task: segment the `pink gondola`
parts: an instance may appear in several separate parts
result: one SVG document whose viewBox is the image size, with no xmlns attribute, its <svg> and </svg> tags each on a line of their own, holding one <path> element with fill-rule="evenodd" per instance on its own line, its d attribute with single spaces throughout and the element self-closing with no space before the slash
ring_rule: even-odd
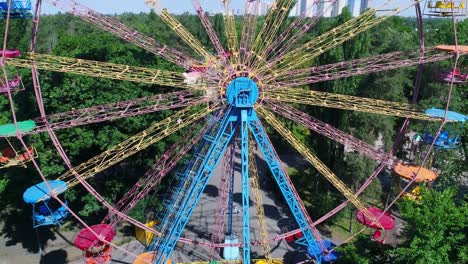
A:
<svg viewBox="0 0 468 264">
<path fill-rule="evenodd" d="M 21 56 L 21 52 L 17 49 L 13 49 L 15 50 L 0 50 L 0 57 L 3 57 L 4 53 L 6 58 L 15 58 Z"/>
<path fill-rule="evenodd" d="M 13 80 L 9 80 L 8 82 L 8 86 L 4 85 L 1 81 L 0 84 L 0 94 L 6 94 L 8 91 L 9 88 L 10 92 L 15 92 L 19 91 L 24 90 L 24 86 L 22 84 L 21 79 L 17 74 Z"/>
<path fill-rule="evenodd" d="M 468 82 L 468 74 L 461 74 L 460 69 L 456 68 L 455 70 L 449 71 L 444 71 L 442 72 L 438 70 L 436 70 L 436 76 L 439 81 L 448 83 L 452 82 L 452 78 L 454 83 L 459 84 Z"/>
</svg>

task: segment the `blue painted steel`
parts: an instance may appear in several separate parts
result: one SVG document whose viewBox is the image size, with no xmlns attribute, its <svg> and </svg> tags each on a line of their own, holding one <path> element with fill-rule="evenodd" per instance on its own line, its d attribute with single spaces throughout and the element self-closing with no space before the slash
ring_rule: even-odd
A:
<svg viewBox="0 0 468 264">
<path fill-rule="evenodd" d="M 233 223 L 233 212 L 234 194 L 235 174 L 233 172 L 230 178 L 229 194 L 228 209 L 228 229 L 227 234 L 230 238 L 231 240 L 234 239 L 232 229 Z"/>
<path fill-rule="evenodd" d="M 303 212 L 291 185 L 282 167 L 278 157 L 264 129 L 253 108 L 258 98 L 258 87 L 251 79 L 242 77 L 234 80 L 228 87 L 226 96 L 230 106 L 222 121 L 216 124 L 203 138 L 202 146 L 192 158 L 191 166 L 186 169 L 182 178 L 186 179 L 183 187 L 178 192 L 178 197 L 174 201 L 163 220 L 159 230 L 162 235 L 155 238 L 150 249 L 148 250 L 158 252 L 153 262 L 158 264 L 166 262 L 172 252 L 196 205 L 213 172 L 235 132 L 236 128 L 240 125 L 241 133 L 242 184 L 243 222 L 243 253 L 244 263 L 250 263 L 250 238 L 249 205 L 248 144 L 248 132 L 250 128 L 282 193 L 303 234 L 311 253 L 318 264 L 322 262 L 322 252 L 314 236 L 321 240 L 318 234 L 313 233 Z M 232 204 L 230 212 L 228 216 L 232 217 Z M 229 235 L 225 239 L 233 239 Z M 229 234 L 232 234 L 232 227 Z"/>
<path fill-rule="evenodd" d="M 62 221 L 70 214 L 66 208 L 68 205 L 67 201 L 64 202 L 65 206 L 61 206 L 55 210 L 49 206 L 49 199 L 33 205 L 33 229 L 42 226 L 61 225 Z"/>
<path fill-rule="evenodd" d="M 315 250 L 312 252 L 321 252 L 320 248 L 315 239 L 313 233 L 308 224 L 305 216 L 300 208 L 299 204 L 292 190 L 292 186 L 290 186 L 282 169 L 280 161 L 262 125 L 255 112 L 252 111 L 249 126 L 256 140 L 277 183 L 287 203 L 307 242 L 308 246 Z M 319 264 L 322 260 L 321 254 L 314 254 L 313 256 Z"/>
<path fill-rule="evenodd" d="M 165 203 L 166 208 L 165 212 L 161 218 L 160 224 L 157 226 L 158 230 L 162 230 L 165 225 L 174 217 L 174 213 L 177 212 L 179 204 L 186 195 L 188 190 L 187 186 L 189 186 L 193 183 L 195 174 L 196 167 L 203 161 L 206 150 L 211 143 L 210 136 L 216 133 L 220 126 L 219 117 L 223 116 L 223 112 L 219 112 L 214 116 L 210 116 L 208 124 L 209 128 L 207 132 L 197 145 L 194 156 L 187 163 L 181 172 L 177 172 L 177 178 L 180 179 L 174 193 L 170 191 L 166 194 Z M 147 248 L 147 251 L 153 251 L 159 242 L 158 238 L 157 236 Z M 228 118 L 226 114 L 224 118 Z"/>
<path fill-rule="evenodd" d="M 467 116 L 463 114 L 451 111 L 448 111 L 447 114 L 447 120 L 449 121 L 464 122 L 468 120 L 468 116 Z M 445 110 L 443 109 L 437 109 L 433 107 L 434 108 L 428 109 L 425 111 L 426 115 L 430 116 L 431 117 L 443 118 L 445 115 Z"/>
<path fill-rule="evenodd" d="M 156 238 L 155 249 L 157 253 L 154 263 L 166 263 L 176 244 L 195 207 L 198 202 L 205 187 L 211 177 L 216 166 L 223 154 L 229 142 L 234 135 L 236 126 L 238 119 L 237 109 L 230 107 L 226 115 L 216 133 L 204 138 L 205 140 L 212 139 L 212 143 L 208 145 L 204 152 L 204 159 L 199 162 L 197 160 L 193 170 L 185 172 L 195 175 L 194 180 L 187 188 L 187 193 L 177 205 L 170 217 L 166 220 L 160 231 L 163 234 L 158 238 Z"/>
<path fill-rule="evenodd" d="M 38 202 L 43 199 L 50 199 L 50 193 L 47 187 L 45 182 L 43 182 L 28 188 L 24 193 L 23 195 L 23 199 L 26 203 L 33 204 Z M 47 182 L 53 191 L 58 195 L 66 191 L 67 189 L 67 184 L 63 181 L 57 180 L 53 180 Z"/>
<path fill-rule="evenodd" d="M 435 141 L 433 145 L 437 148 L 444 149 L 452 149 L 457 148 L 461 145 L 461 141 L 459 137 L 457 136 L 453 137 L 449 137 L 449 132 L 447 131 L 442 131 Z M 428 144 L 432 144 L 434 140 L 434 136 L 430 135 L 429 132 L 425 132 L 424 135 L 424 143 Z"/>
<path fill-rule="evenodd" d="M 227 89 L 226 94 L 227 99 L 230 104 L 236 107 L 244 108 L 245 107 L 253 107 L 257 100 L 259 95 L 259 92 L 257 84 L 249 78 L 245 77 L 240 77 L 231 81 Z"/>
<path fill-rule="evenodd" d="M 243 109 L 241 112 L 241 172 L 242 178 L 241 182 L 242 186 L 242 194 L 243 232 L 243 259 L 244 263 L 250 263 L 250 217 L 249 212 L 250 208 L 249 199 L 249 153 L 248 136 L 249 132 L 248 117 L 248 112 L 251 112 L 252 110 Z"/>
<path fill-rule="evenodd" d="M 69 214 L 65 207 L 61 206 L 53 208 L 50 205 L 51 194 L 48 189 L 45 182 L 43 182 L 29 188 L 25 191 L 23 195 L 23 199 L 25 202 L 33 205 L 33 228 L 41 226 L 56 225 L 60 225 L 64 218 L 66 218 Z M 63 181 L 57 180 L 53 180 L 47 182 L 56 195 L 60 195 L 67 190 L 67 184 Z"/>
<path fill-rule="evenodd" d="M 12 0 L 11 3 L 10 14 L 10 18 L 14 19 L 17 18 L 32 18 L 32 14 L 31 12 L 32 8 L 31 1 L 29 0 Z M 8 0 L 4 0 L 6 1 L 0 1 L 0 20 L 5 19 L 7 18 L 8 10 Z"/>
<path fill-rule="evenodd" d="M 340 257 L 340 253 L 336 252 L 337 251 L 333 251 L 330 253 L 324 254 L 323 258 L 323 262 L 326 263 L 330 262 L 335 261 Z M 323 240 L 323 243 L 327 250 L 327 251 L 331 251 L 336 246 L 335 244 L 328 240 Z M 313 249 L 309 248 L 307 248 L 308 253 L 311 255 L 317 254 L 321 254 L 321 252 L 314 252 Z"/>
<path fill-rule="evenodd" d="M 179 198 L 183 196 L 184 186 L 188 181 L 189 174 L 186 174 L 182 172 L 177 172 L 176 177 L 177 181 L 176 186 L 170 188 L 168 192 L 166 193 L 162 203 L 165 209 L 164 213 L 160 214 L 160 218 L 159 224 L 155 226 L 159 230 L 161 226 L 164 221 L 173 210 L 174 207 Z M 193 166 L 193 162 L 191 159 L 189 163 L 188 161 L 183 168 L 183 172 L 184 171 Z M 203 145 L 201 141 L 201 143 L 197 144 L 196 150 L 194 156 L 198 156 L 200 149 Z M 150 244 L 147 249 L 150 249 L 154 245 Z"/>
</svg>

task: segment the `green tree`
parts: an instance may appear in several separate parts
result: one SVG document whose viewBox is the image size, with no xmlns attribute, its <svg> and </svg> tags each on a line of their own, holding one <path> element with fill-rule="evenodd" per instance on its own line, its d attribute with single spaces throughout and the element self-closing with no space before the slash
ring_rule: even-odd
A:
<svg viewBox="0 0 468 264">
<path fill-rule="evenodd" d="M 392 248 L 391 246 L 382 244 L 376 242 L 371 240 L 368 235 L 360 234 L 353 243 L 347 244 L 341 247 L 337 248 L 337 252 L 339 252 L 339 258 L 336 264 L 357 264 L 355 263 L 364 264 L 378 264 L 393 263 L 392 259 L 388 253 Z"/>
<path fill-rule="evenodd" d="M 401 218 L 405 221 L 401 237 L 402 241 L 395 247 L 387 245 L 382 245 L 372 241 L 367 236 L 360 236 L 354 242 L 336 249 L 343 254 L 338 263 L 388 263 L 403 264 L 410 263 L 423 264 L 468 263 L 468 247 L 466 234 L 468 207 L 467 201 L 457 201 L 455 188 L 450 188 L 440 191 L 422 188 L 422 199 L 420 203 L 410 200 L 402 200 L 399 204 Z"/>
<path fill-rule="evenodd" d="M 435 264 L 452 263 L 468 263 L 468 241 L 466 236 L 468 223 L 467 219 L 468 211 L 468 205 L 465 200 L 457 203 L 455 197 L 456 193 L 453 187 L 442 191 L 434 191 L 422 190 L 422 202 L 418 203 L 408 200 L 403 200 L 400 204 L 400 212 L 402 217 L 406 222 L 403 234 L 404 242 L 391 252 L 395 255 L 397 263 Z"/>
</svg>

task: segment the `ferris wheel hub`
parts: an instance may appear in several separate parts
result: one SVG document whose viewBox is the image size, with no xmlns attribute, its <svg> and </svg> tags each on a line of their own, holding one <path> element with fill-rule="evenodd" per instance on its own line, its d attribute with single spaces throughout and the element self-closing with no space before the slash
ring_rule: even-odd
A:
<svg viewBox="0 0 468 264">
<path fill-rule="evenodd" d="M 257 101 L 259 96 L 259 91 L 257 83 L 251 79 L 247 77 L 240 77 L 231 81 L 226 90 L 226 98 L 229 103 L 234 106 L 244 108 L 253 107 Z"/>
</svg>

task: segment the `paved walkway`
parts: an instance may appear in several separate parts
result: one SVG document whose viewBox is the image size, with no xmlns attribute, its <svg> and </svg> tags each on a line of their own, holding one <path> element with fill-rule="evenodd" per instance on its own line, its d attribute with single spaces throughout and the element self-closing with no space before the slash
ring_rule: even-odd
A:
<svg viewBox="0 0 468 264">
<path fill-rule="evenodd" d="M 44 246 L 41 253 L 38 249 L 29 251 L 20 243 L 13 243 L 7 239 L 0 237 L 0 264 L 59 264 L 66 263 L 83 264 L 82 252 L 73 246 L 72 242 L 76 231 L 58 231 L 51 228 L 41 239 Z M 191 218 L 183 234 L 187 238 L 209 241 L 212 232 L 215 219 L 215 208 L 219 191 L 218 187 L 222 171 L 220 166 L 218 166 Z M 275 183 L 274 179 L 266 179 L 266 172 L 267 165 L 259 154 L 258 163 L 260 179 L 259 180 L 266 218 L 269 237 L 281 234 L 281 228 L 294 221 L 286 204 L 278 191 L 273 187 Z M 182 244 L 176 247 L 171 259 L 178 262 L 205 261 L 209 259 L 210 249 L 199 246 Z M 282 258 L 286 255 L 296 254 L 293 248 L 282 240 L 271 244 L 273 258 Z M 237 153 L 235 163 L 235 178 L 234 201 L 235 207 L 241 210 L 240 167 L 239 153 Z M 251 222 L 251 240 L 260 240 L 258 219 L 254 205 L 250 207 Z M 132 263 L 134 258 L 126 255 L 119 251 L 115 251 L 113 256 L 114 260 L 112 263 Z M 137 255 L 144 251 L 144 247 L 138 242 L 134 241 L 123 245 L 127 250 Z M 240 214 L 233 217 L 233 233 L 242 238 L 242 219 Z M 285 159 L 288 165 L 295 164 L 297 168 L 305 165 L 306 161 L 288 155 Z M 252 246 L 252 258 L 263 256 L 263 249 L 259 246 Z M 24 231 L 31 236 L 31 244 L 37 244 L 32 228 Z M 118 240 L 128 240 L 129 237 L 124 238 L 119 234 Z M 254 199 L 251 192 L 251 204 Z"/>
</svg>

